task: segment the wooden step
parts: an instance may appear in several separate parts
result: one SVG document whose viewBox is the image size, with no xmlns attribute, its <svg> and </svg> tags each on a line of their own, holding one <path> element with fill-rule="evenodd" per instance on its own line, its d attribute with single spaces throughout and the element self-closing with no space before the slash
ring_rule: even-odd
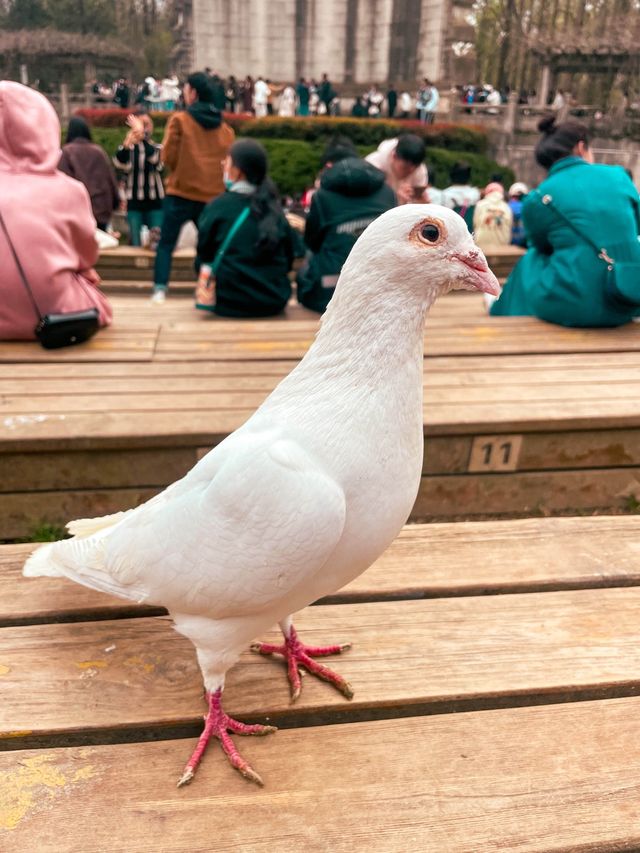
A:
<svg viewBox="0 0 640 853">
<path fill-rule="evenodd" d="M 126 509 L 186 473 L 205 452 L 241 425 L 294 365 L 317 331 L 318 319 L 298 314 L 288 320 L 220 321 L 199 317 L 187 298 L 172 298 L 163 306 L 152 306 L 146 297 L 115 298 L 116 324 L 85 346 L 47 352 L 34 343 L 0 344 L 0 359 L 12 364 L 0 381 L 0 455 L 5 473 L 0 479 L 0 538 L 30 537 L 41 523 L 62 524 L 74 517 Z M 412 519 L 473 517 L 487 515 L 634 509 L 640 495 L 640 327 L 634 324 L 614 330 L 573 330 L 550 326 L 529 318 L 486 318 L 478 294 L 455 294 L 439 300 L 427 326 L 423 414 L 426 448 L 422 483 Z"/>
<path fill-rule="evenodd" d="M 638 523 L 636 517 L 610 517 L 525 519 L 520 520 L 448 524 L 408 525 L 386 552 L 370 569 L 343 589 L 326 599 L 323 603 L 347 603 L 529 592 L 640 585 L 640 562 L 638 558 Z M 22 567 L 28 555 L 38 546 L 30 543 L 0 546 L 0 626 L 149 615 L 150 608 L 93 591 L 65 579 L 21 577 Z"/>
<path fill-rule="evenodd" d="M 606 852 L 640 849 L 637 743 L 640 738 L 640 700 L 634 698 L 286 730 L 266 738 L 242 738 L 242 752 L 265 778 L 266 788 L 257 790 L 231 771 L 213 743 L 192 785 L 177 791 L 174 784 L 194 744 L 184 740 L 0 753 L 0 842 L 5 850 L 36 851 L 40 853 L 161 850 L 165 853 L 210 849 L 276 853 L 372 851 L 376 853 L 474 853 L 493 850 L 532 853 L 587 850 Z"/>
<path fill-rule="evenodd" d="M 137 280 L 146 277 L 150 283 L 152 279 L 155 257 L 155 253 L 144 249 L 128 246 L 121 246 L 114 249 L 102 250 L 96 268 L 102 279 Z M 194 264 L 195 250 L 179 250 L 174 252 L 172 260 L 171 281 L 189 281 L 193 284 L 195 280 Z"/>
<path fill-rule="evenodd" d="M 632 587 L 486 596 L 315 606 L 296 616 L 296 624 L 306 643 L 353 642 L 353 648 L 335 661 L 335 668 L 353 685 L 356 697 L 349 703 L 329 685 L 307 677 L 300 701 L 292 707 L 282 664 L 247 652 L 226 677 L 227 712 L 242 718 L 299 723 L 311 714 L 316 722 L 460 711 L 635 695 L 640 688 L 640 647 L 638 627 L 640 588 Z M 28 745 L 62 745 L 98 737 L 135 738 L 141 733 L 199 724 L 203 710 L 202 681 L 192 644 L 175 632 L 168 616 L 107 621 L 6 627 L 0 630 L 0 658 L 3 698 L 0 708 L 0 738 L 7 749 Z"/>
</svg>

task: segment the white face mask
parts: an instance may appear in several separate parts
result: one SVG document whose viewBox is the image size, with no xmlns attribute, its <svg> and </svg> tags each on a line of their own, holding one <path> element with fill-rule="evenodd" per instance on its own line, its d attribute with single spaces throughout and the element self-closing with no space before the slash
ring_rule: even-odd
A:
<svg viewBox="0 0 640 853">
<path fill-rule="evenodd" d="M 226 169 L 223 173 L 223 182 L 226 189 L 230 189 L 234 183 L 234 182 L 230 177 Z"/>
</svg>

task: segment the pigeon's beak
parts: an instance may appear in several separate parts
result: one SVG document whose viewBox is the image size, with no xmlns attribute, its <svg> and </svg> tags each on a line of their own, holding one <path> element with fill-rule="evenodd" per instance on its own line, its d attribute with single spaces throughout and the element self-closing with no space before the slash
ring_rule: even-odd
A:
<svg viewBox="0 0 640 853">
<path fill-rule="evenodd" d="M 469 283 L 478 291 L 489 294 L 496 297 L 500 297 L 501 288 L 497 279 L 493 273 L 489 268 L 485 257 L 482 251 L 475 246 L 472 250 L 455 256 L 457 260 L 464 264 L 472 274 L 469 278 Z"/>
</svg>

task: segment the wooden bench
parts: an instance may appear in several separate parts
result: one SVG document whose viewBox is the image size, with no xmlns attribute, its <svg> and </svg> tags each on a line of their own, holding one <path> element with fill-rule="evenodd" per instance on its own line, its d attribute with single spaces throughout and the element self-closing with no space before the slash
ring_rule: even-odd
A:
<svg viewBox="0 0 640 853">
<path fill-rule="evenodd" d="M 48 353 L 32 343 L 0 344 L 0 359 L 11 365 L 0 380 L 0 538 L 28 537 L 40 522 L 62 524 L 71 518 L 106 513 L 136 505 L 185 473 L 204 452 L 241 424 L 289 370 L 312 340 L 318 320 L 220 321 L 195 316 L 189 300 L 176 298 L 159 307 L 137 297 L 116 297 L 116 324 L 86 345 Z M 423 480 L 412 518 L 445 518 L 633 508 L 640 495 L 640 327 L 635 325 L 613 330 L 572 330 L 549 326 L 529 318 L 485 318 L 480 298 L 470 294 L 445 297 L 435 308 L 427 330 L 424 413 L 426 449 Z"/>
<path fill-rule="evenodd" d="M 31 545 L 0 548 L 0 848 L 14 850 L 203 849 L 204 839 L 215 838 L 216 849 L 281 850 L 467 851 L 486 850 L 632 850 L 640 840 L 637 802 L 640 664 L 640 567 L 634 518 L 581 518 L 408 527 L 376 566 L 334 599 L 300 613 L 296 622 L 307 641 L 351 639 L 355 646 L 334 664 L 355 685 L 355 699 L 348 703 L 326 685 L 307 677 L 299 705 L 289 705 L 283 668 L 272 661 L 246 654 L 228 676 L 227 710 L 247 720 L 271 720 L 285 729 L 271 738 L 242 741 L 243 751 L 265 777 L 266 788 L 259 791 L 231 772 L 213 744 L 193 785 L 178 792 L 174 783 L 200 729 L 204 703 L 193 647 L 172 630 L 168 619 L 148 610 L 118 611 L 114 601 L 59 580 L 18 578 L 18 568 Z"/>
<path fill-rule="evenodd" d="M 103 287 L 107 293 L 115 294 L 147 292 L 151 286 L 154 257 L 152 251 L 126 246 L 122 246 L 116 249 L 102 251 L 96 268 L 103 280 Z M 173 257 L 171 279 L 171 290 L 175 293 L 192 293 L 195 279 L 194 264 L 195 252 L 191 250 L 178 250 Z M 505 246 L 492 248 L 485 253 L 490 267 L 500 281 L 504 281 L 525 251 L 517 246 Z M 302 263 L 297 260 L 295 269 Z"/>
</svg>

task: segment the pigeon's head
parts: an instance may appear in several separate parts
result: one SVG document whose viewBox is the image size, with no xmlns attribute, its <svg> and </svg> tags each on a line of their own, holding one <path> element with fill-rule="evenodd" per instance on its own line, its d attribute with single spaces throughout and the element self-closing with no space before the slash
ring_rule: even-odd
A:
<svg viewBox="0 0 640 853">
<path fill-rule="evenodd" d="M 384 213 L 366 228 L 356 245 L 349 260 L 391 271 L 392 283 L 403 290 L 414 291 L 417 297 L 428 291 L 435 297 L 452 289 L 475 290 L 497 296 L 501 293 L 499 283 L 489 268 L 482 250 L 475 244 L 463 218 L 452 210 L 438 205 L 411 204 L 398 207 Z"/>
</svg>

